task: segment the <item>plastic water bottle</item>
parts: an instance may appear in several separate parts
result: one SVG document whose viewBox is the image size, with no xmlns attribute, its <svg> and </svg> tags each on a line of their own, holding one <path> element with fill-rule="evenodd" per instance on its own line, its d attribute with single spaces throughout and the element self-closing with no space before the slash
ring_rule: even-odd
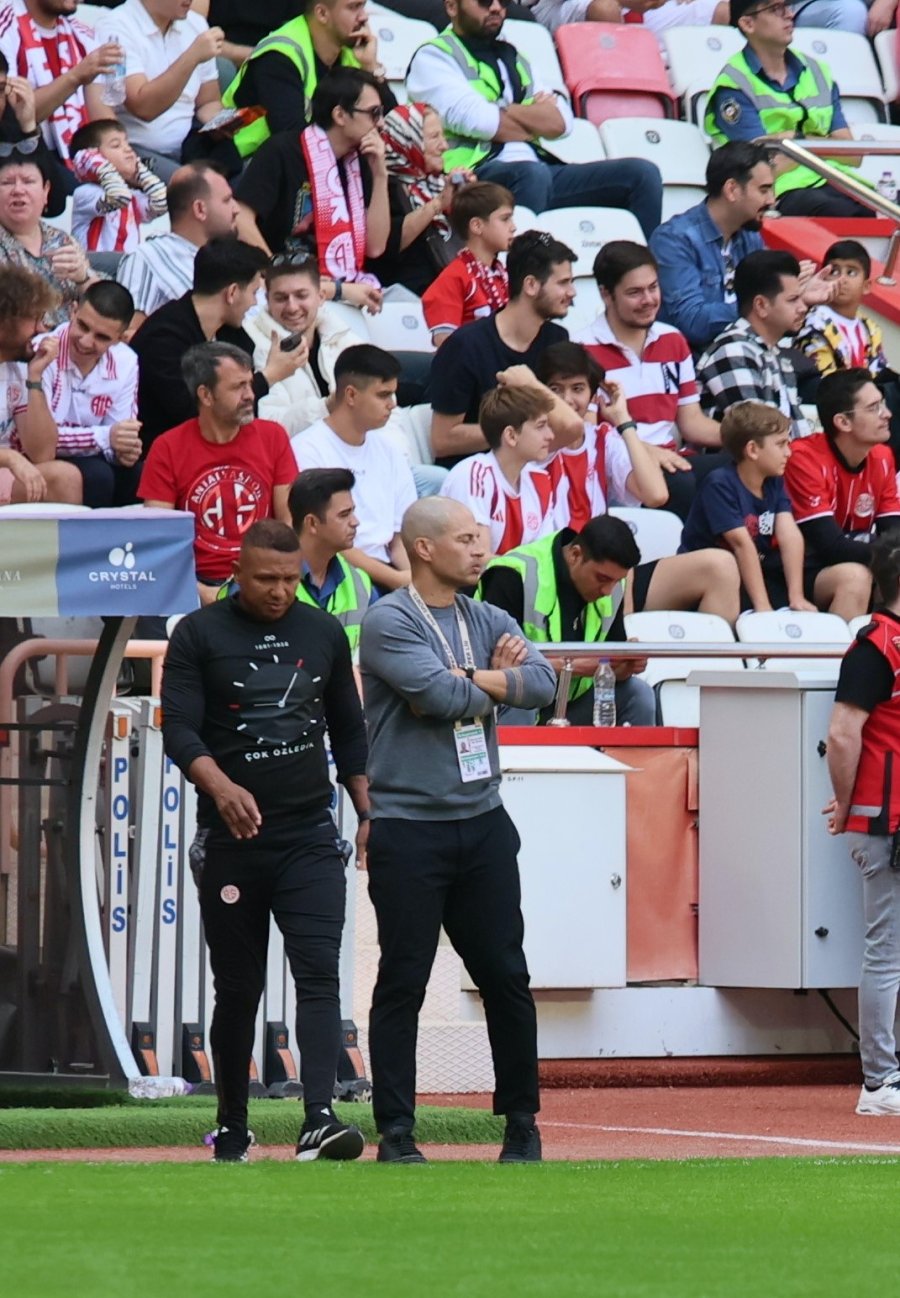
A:
<svg viewBox="0 0 900 1298">
<path fill-rule="evenodd" d="M 884 198 L 892 202 L 897 202 L 897 182 L 892 171 L 886 170 L 882 174 L 877 183 L 877 192 Z"/>
<path fill-rule="evenodd" d="M 609 659 L 600 659 L 593 678 L 593 726 L 614 727 L 616 723 L 616 702 L 615 693 L 616 681 Z"/>
<path fill-rule="evenodd" d="M 116 63 L 107 69 L 102 75 L 102 81 L 101 100 L 104 105 L 114 108 L 122 106 L 125 102 L 126 92 L 125 78 L 126 74 L 126 68 L 124 63 Z"/>
<path fill-rule="evenodd" d="M 148 1076 L 129 1079 L 129 1095 L 134 1098 L 158 1099 L 190 1094 L 193 1089 L 192 1085 L 181 1077 Z"/>
</svg>

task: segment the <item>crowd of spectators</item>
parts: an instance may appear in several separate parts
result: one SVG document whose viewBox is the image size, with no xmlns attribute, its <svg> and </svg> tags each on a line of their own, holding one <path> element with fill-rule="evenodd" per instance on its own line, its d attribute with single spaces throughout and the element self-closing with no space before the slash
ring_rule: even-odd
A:
<svg viewBox="0 0 900 1298">
<path fill-rule="evenodd" d="M 402 105 L 387 82 L 363 0 L 287 0 L 262 7 L 229 0 L 123 0 L 89 27 L 72 0 L 12 0 L 0 8 L 0 361 L 4 400 L 0 433 L 0 504 L 44 500 L 106 508 L 137 503 L 194 512 L 199 599 L 212 601 L 227 582 L 244 531 L 260 517 L 292 521 L 302 540 L 305 598 L 347 616 L 410 579 L 399 524 L 415 495 L 442 493 L 470 507 L 491 560 L 482 590 L 527 623 L 518 554 L 549 565 L 576 630 L 596 603 L 596 634 L 621 636 L 620 612 L 629 608 L 702 608 L 734 622 L 742 607 L 822 608 L 851 617 L 869 608 L 868 540 L 900 520 L 895 455 L 900 454 L 900 390 L 877 323 L 864 311 L 872 260 L 858 239 L 835 240 L 820 266 L 765 247 L 761 227 L 768 213 L 855 217 L 868 209 L 759 141 L 764 135 L 851 137 L 830 69 L 791 47 L 795 22 L 876 34 L 895 21 L 897 0 L 814 0 L 798 7 L 764 0 L 540 0 L 525 9 L 494 0 L 423 0 L 399 0 L 392 8 L 435 23 L 435 34 L 412 55 Z M 747 43 L 715 76 L 704 120 L 711 144 L 705 200 L 663 222 L 660 171 L 641 157 L 560 162 L 552 147 L 572 129 L 571 106 L 502 34 L 508 13 L 543 23 L 641 21 L 655 32 L 677 23 L 733 23 Z M 595 321 L 570 333 L 565 324 L 584 268 L 567 244 L 538 228 L 515 231 L 517 204 L 539 214 L 558 207 L 604 206 L 631 210 L 649 242 L 607 241 L 591 266 L 602 306 Z M 644 564 L 614 530 L 590 529 L 612 504 L 673 510 L 685 523 L 680 553 Z M 393 304 L 420 300 L 436 351 L 414 355 L 369 343 L 368 323 Z M 633 687 L 620 700 L 628 716 L 643 717 L 649 702 Z M 591 576 L 598 564 L 617 576 L 592 595 Z M 70 204 L 71 233 L 51 220 Z M 620 686 L 637 671 L 622 664 Z"/>
</svg>

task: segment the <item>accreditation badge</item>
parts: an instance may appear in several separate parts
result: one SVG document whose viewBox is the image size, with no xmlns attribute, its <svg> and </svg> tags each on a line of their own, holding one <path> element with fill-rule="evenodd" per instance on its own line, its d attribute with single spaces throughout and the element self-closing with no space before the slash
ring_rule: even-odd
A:
<svg viewBox="0 0 900 1298">
<path fill-rule="evenodd" d="M 454 739 L 458 764 L 462 782 L 467 783 L 490 778 L 492 774 L 485 730 L 482 720 L 476 719 L 467 723 L 457 722 L 454 727 Z"/>
</svg>

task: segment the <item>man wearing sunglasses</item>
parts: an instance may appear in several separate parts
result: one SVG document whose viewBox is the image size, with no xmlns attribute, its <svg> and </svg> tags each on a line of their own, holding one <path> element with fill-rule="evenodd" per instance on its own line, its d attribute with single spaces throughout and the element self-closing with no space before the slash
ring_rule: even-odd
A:
<svg viewBox="0 0 900 1298">
<path fill-rule="evenodd" d="M 705 126 L 716 148 L 729 140 L 750 140 L 763 136 L 800 139 L 808 138 L 852 139 L 841 105 L 839 89 L 827 66 L 790 48 L 794 27 L 794 6 L 781 0 L 731 0 L 731 23 L 745 35 L 748 44 L 725 64 L 710 91 Z M 775 158 L 775 195 L 782 215 L 830 217 L 870 217 L 872 210 L 830 186 L 810 168 L 796 165 L 780 153 Z M 857 159 L 829 158 L 838 169 L 855 175 Z"/>
<path fill-rule="evenodd" d="M 563 95 L 535 80 L 529 62 L 508 42 L 500 39 L 509 0 L 445 0 L 451 26 L 421 47 L 412 58 L 407 78 L 409 99 L 427 103 L 440 115 L 451 147 L 444 159 L 445 171 L 472 170 L 479 180 L 495 182 L 511 190 L 517 202 L 539 213 L 550 209 L 577 206 L 608 206 L 632 210 L 648 238 L 660 221 L 662 188 L 659 171 L 652 162 L 641 159 L 608 160 L 581 164 L 563 164 L 552 155 L 552 141 L 568 134 L 572 127 L 571 109 Z"/>
</svg>

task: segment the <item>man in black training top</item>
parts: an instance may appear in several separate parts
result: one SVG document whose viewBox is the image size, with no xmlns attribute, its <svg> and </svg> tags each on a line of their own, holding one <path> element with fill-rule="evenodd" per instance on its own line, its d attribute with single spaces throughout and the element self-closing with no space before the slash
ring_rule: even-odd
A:
<svg viewBox="0 0 900 1298">
<path fill-rule="evenodd" d="M 340 782 L 346 787 L 360 819 L 356 858 L 361 865 L 368 831 L 367 749 L 364 724 L 346 636 L 336 618 L 295 599 L 301 568 L 299 542 L 290 527 L 274 520 L 261 520 L 247 530 L 235 568 L 238 593 L 189 615 L 177 625 L 169 646 L 162 691 L 165 751 L 198 789 L 198 833 L 190 853 L 215 982 L 215 1006 L 210 1035 L 218 1098 L 217 1130 L 213 1134 L 216 1162 L 246 1161 L 252 1138 L 247 1125 L 249 1069 L 257 1008 L 264 985 L 270 912 L 282 932 L 297 992 L 297 1030 L 306 1117 L 297 1142 L 297 1160 L 359 1157 L 365 1144 L 359 1129 L 339 1122 L 331 1108 L 341 1039 L 338 970 L 345 901 L 344 859 L 329 808 L 332 795 L 324 740 L 327 728 Z"/>
</svg>

